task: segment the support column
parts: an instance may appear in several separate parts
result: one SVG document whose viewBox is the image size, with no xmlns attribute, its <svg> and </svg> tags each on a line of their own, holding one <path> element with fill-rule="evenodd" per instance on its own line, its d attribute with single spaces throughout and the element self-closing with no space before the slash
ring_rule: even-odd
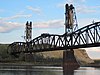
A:
<svg viewBox="0 0 100 75">
<path fill-rule="evenodd" d="M 74 55 L 74 51 L 71 49 L 64 51 L 63 54 L 63 69 L 64 71 L 69 70 L 74 70 L 78 68 L 79 68 L 80 65 L 78 63 Z"/>
</svg>

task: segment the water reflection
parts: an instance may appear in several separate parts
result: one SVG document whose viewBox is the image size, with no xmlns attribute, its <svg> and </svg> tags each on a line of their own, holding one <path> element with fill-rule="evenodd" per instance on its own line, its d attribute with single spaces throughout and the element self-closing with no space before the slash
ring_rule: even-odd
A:
<svg viewBox="0 0 100 75">
<path fill-rule="evenodd" d="M 15 70 L 17 71 L 0 71 L 0 75 L 33 75 L 31 71 L 19 71 Z"/>
<path fill-rule="evenodd" d="M 74 70 L 65 70 L 67 71 L 63 71 L 63 75 L 74 75 Z"/>
<path fill-rule="evenodd" d="M 25 67 L 21 66 L 21 68 L 19 65 L 19 69 L 17 66 L 11 67 L 13 66 L 9 67 L 8 66 L 2 67 L 0 65 L 0 75 L 63 75 L 63 72 L 62 67 L 54 67 L 40 66 L 33 66 L 29 67 L 23 66 Z"/>
<path fill-rule="evenodd" d="M 48 66 L 50 67 L 44 66 L 39 66 L 25 67 L 24 68 L 19 66 L 21 68 L 18 68 L 14 66 L 14 68 L 8 68 L 10 67 L 6 68 L 8 67 L 4 68 L 3 69 L 0 65 L 0 75 L 100 75 L 100 68 L 85 67 L 80 67 L 79 69 L 75 70 L 63 70 L 63 68 L 61 67 L 52 67 Z"/>
</svg>

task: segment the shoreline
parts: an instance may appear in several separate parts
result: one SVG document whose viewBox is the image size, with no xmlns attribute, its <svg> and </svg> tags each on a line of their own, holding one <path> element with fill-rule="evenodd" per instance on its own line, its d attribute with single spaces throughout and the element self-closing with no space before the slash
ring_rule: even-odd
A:
<svg viewBox="0 0 100 75">
<path fill-rule="evenodd" d="M 40 64 L 35 64 L 31 62 L 26 62 L 22 63 L 24 62 L 12 63 L 4 63 L 0 62 L 0 67 L 3 66 L 49 66 L 62 67 L 62 65 L 59 65 L 55 64 L 57 65 L 53 64 L 42 64 L 44 63 Z M 91 64 L 87 65 L 82 65 L 84 66 L 81 65 L 80 67 L 93 67 L 100 68 L 100 64 Z"/>
</svg>

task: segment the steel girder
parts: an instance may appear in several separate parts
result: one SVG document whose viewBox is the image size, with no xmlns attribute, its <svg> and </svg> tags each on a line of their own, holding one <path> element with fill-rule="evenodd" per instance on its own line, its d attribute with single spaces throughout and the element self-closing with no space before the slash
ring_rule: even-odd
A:
<svg viewBox="0 0 100 75">
<path fill-rule="evenodd" d="M 79 29 L 76 31 L 68 34 L 66 33 L 62 35 L 50 34 L 41 34 L 41 36 L 35 38 L 29 42 L 15 42 L 9 45 L 9 47 L 11 51 L 9 52 L 14 53 L 26 52 L 24 53 L 32 52 L 39 52 L 48 51 L 61 50 L 74 49 L 79 48 L 94 47 L 100 46 L 100 22 L 96 22 L 96 23 L 91 24 Z"/>
</svg>

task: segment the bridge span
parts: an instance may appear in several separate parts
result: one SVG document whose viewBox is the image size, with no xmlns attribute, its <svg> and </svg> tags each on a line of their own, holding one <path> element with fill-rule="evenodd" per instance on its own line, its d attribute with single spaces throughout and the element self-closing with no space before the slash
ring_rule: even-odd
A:
<svg viewBox="0 0 100 75">
<path fill-rule="evenodd" d="M 39 36 L 35 38 L 29 42 L 15 42 L 9 45 L 9 51 L 11 48 L 11 51 L 9 52 L 14 53 L 18 53 L 25 52 L 23 53 L 34 52 L 39 52 L 50 51 L 61 50 L 72 49 L 83 48 L 92 47 L 96 47 L 100 46 L 100 22 L 96 22 L 96 23 L 91 24 L 79 29 L 76 31 L 68 34 L 66 33 L 62 35 L 50 34 L 42 34 Z"/>
</svg>

